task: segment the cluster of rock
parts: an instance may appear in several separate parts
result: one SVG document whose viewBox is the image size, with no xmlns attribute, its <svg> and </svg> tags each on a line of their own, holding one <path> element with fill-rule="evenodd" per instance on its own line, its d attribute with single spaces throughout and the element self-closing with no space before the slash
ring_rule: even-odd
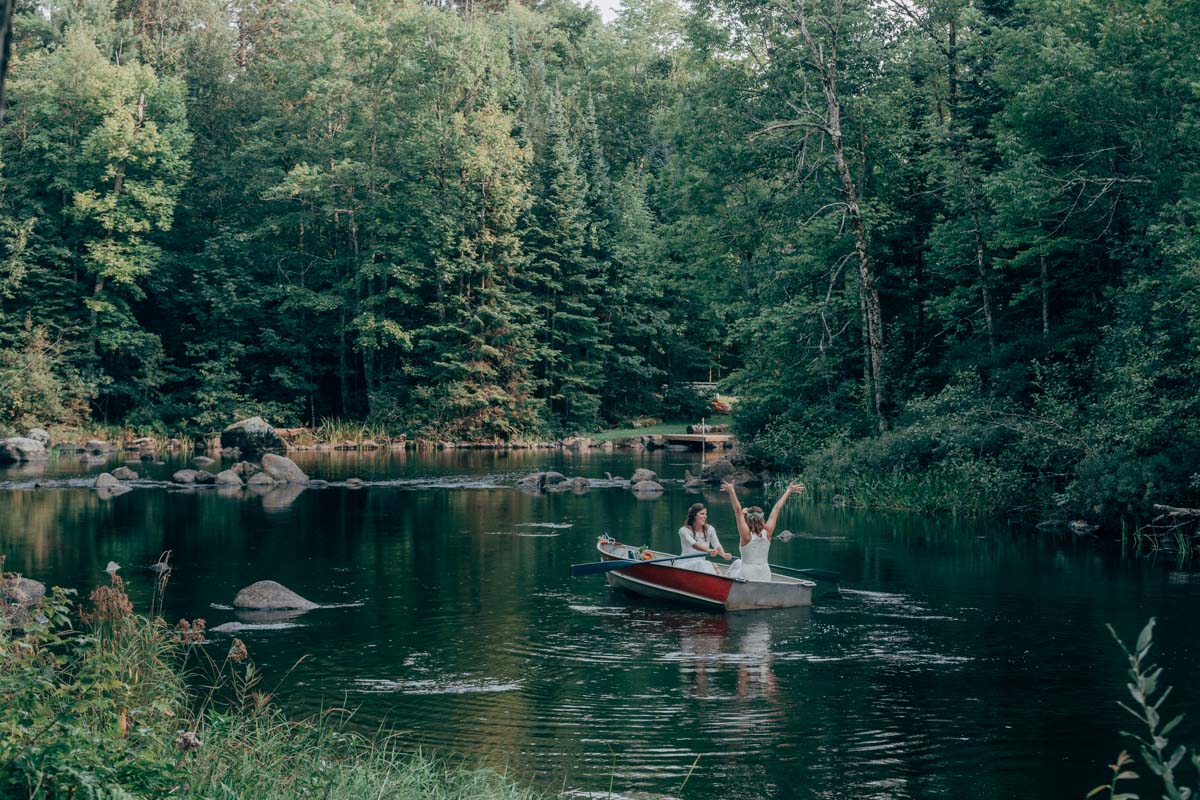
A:
<svg viewBox="0 0 1200 800">
<path fill-rule="evenodd" d="M 657 496 L 665 490 L 658 480 L 655 471 L 642 468 L 635 471 L 629 480 L 606 473 L 605 480 L 591 479 L 584 477 L 569 478 L 557 471 L 539 471 L 524 477 L 517 484 L 518 489 L 540 493 L 573 491 L 579 493 L 594 487 L 612 487 L 627 488 L 639 496 Z"/>
<path fill-rule="evenodd" d="M 771 476 L 764 461 L 755 457 L 739 454 L 733 454 L 704 464 L 699 477 L 694 476 L 689 472 L 685 471 L 684 489 L 698 489 L 719 486 L 723 483 L 732 481 L 735 485 L 755 487 L 763 485 Z"/>
<path fill-rule="evenodd" d="M 79 453 L 85 461 L 102 461 L 119 449 L 134 454 L 140 461 L 157 462 L 160 447 L 173 450 L 183 449 L 184 443 L 179 439 L 170 439 L 163 443 L 152 437 L 140 437 L 119 444 L 96 439 L 81 443 L 73 442 L 59 442 L 52 447 L 60 453 Z M 51 450 L 51 435 L 43 428 L 31 428 L 25 436 L 0 439 L 0 464 L 38 463 L 47 461 Z"/>
<path fill-rule="evenodd" d="M 211 485 L 218 487 L 250 488 L 269 491 L 283 485 L 312 486 L 325 482 L 310 480 L 300 467 L 287 457 L 267 452 L 262 458 L 261 465 L 245 461 L 239 462 L 227 469 L 214 473 L 203 468 L 216 463 L 214 459 L 204 456 L 193 459 L 196 469 L 189 468 L 176 471 L 172 476 L 171 485 L 184 486 Z M 130 482 L 139 480 L 139 475 L 126 465 L 97 476 L 93 485 L 102 496 L 111 497 L 131 491 Z"/>
<path fill-rule="evenodd" d="M 272 487 L 279 484 L 310 484 L 308 476 L 289 458 L 273 453 L 263 453 L 261 462 L 261 466 L 252 462 L 242 461 L 225 470 L 215 473 L 202 469 L 216 462 L 207 457 L 199 457 L 192 462 L 201 469 L 185 469 L 175 472 L 172 477 L 173 483 L 187 485 L 200 485 L 213 484 L 219 486 L 257 486 Z"/>
</svg>

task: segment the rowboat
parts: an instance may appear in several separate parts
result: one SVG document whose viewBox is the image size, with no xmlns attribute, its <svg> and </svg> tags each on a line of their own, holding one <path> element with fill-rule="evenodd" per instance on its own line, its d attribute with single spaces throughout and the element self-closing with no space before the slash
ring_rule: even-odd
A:
<svg viewBox="0 0 1200 800">
<path fill-rule="evenodd" d="M 677 554 L 637 548 L 603 537 L 596 544 L 603 562 L 653 560 L 658 563 L 639 563 L 606 571 L 609 585 L 642 596 L 700 606 L 714 610 L 733 611 L 811 606 L 813 589 L 818 585 L 812 581 L 773 573 L 771 581 L 748 581 L 744 578 L 729 576 L 729 565 L 713 564 L 717 574 L 688 569 L 686 560 L 673 561 Z"/>
</svg>

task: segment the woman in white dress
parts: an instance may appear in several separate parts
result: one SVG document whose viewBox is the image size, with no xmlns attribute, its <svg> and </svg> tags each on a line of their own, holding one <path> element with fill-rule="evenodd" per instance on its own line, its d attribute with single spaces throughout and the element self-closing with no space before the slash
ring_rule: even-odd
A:
<svg viewBox="0 0 1200 800">
<path fill-rule="evenodd" d="M 773 507 L 769 517 L 765 516 L 762 507 L 754 506 L 743 509 L 737 496 L 734 482 L 725 482 L 722 487 L 730 496 L 735 514 L 740 540 L 740 557 L 730 568 L 731 577 L 742 577 L 747 580 L 768 582 L 772 580 L 768 559 L 770 544 L 782 508 L 791 495 L 803 492 L 804 486 L 799 483 L 791 483 Z"/>
<path fill-rule="evenodd" d="M 707 509 L 702 503 L 696 503 L 689 508 L 685 525 L 678 531 L 681 541 L 681 555 L 691 555 L 701 552 L 731 560 L 732 556 L 721 546 L 714 528 L 707 524 Z M 715 567 L 705 559 L 695 558 L 677 562 L 676 566 L 685 567 L 689 569 L 715 574 Z"/>
</svg>

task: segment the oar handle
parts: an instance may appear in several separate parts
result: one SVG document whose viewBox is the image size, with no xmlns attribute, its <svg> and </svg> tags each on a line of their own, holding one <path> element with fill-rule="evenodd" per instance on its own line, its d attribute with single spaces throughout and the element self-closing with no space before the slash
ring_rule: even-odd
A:
<svg viewBox="0 0 1200 800">
<path fill-rule="evenodd" d="M 571 565 L 570 570 L 571 577 L 578 577 L 584 575 L 601 573 L 619 569 L 627 569 L 636 566 L 651 564 L 659 564 L 689 559 L 706 557 L 707 553 L 699 553 L 692 555 L 676 555 L 654 559 L 640 560 L 617 558 L 612 560 Z"/>
</svg>

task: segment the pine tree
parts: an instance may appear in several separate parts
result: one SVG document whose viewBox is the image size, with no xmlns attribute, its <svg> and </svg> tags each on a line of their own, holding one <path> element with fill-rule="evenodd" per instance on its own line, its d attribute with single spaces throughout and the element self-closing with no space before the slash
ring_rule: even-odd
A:
<svg viewBox="0 0 1200 800">
<path fill-rule="evenodd" d="M 604 383 L 603 364 L 609 345 L 599 317 L 602 279 L 597 261 L 588 253 L 590 217 L 586 203 L 587 183 L 581 172 L 577 141 L 569 128 L 561 97 L 555 92 L 549 104 L 550 115 L 540 165 L 540 195 L 533 209 L 530 237 L 534 291 L 543 310 L 545 325 L 543 334 L 547 352 L 542 375 L 548 409 L 557 425 L 567 430 L 590 430 L 596 423 L 600 406 L 600 393 Z"/>
</svg>

